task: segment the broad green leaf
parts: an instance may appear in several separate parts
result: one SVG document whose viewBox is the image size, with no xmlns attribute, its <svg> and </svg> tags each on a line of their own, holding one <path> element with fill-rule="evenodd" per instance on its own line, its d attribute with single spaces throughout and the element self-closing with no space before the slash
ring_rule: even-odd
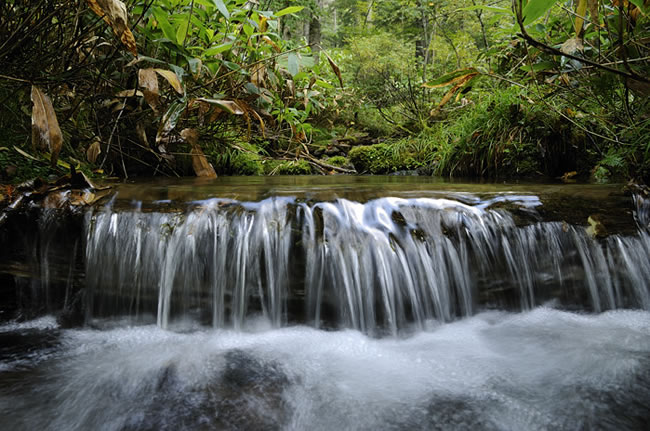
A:
<svg viewBox="0 0 650 431">
<path fill-rule="evenodd" d="M 289 53 L 288 58 L 288 70 L 292 77 L 298 74 L 299 70 L 299 63 L 297 55 L 294 53 Z"/>
<path fill-rule="evenodd" d="M 533 22 L 540 17 L 550 9 L 558 0 L 530 0 L 524 8 L 523 10 L 524 24 L 527 25 Z"/>
<path fill-rule="evenodd" d="M 169 39 L 171 41 L 176 41 L 176 34 L 173 27 L 169 22 L 166 17 L 166 13 L 162 9 L 158 8 L 153 8 L 152 12 L 158 24 L 158 26 L 161 30 L 165 38 Z"/>
<path fill-rule="evenodd" d="M 289 14 L 296 13 L 304 9 L 304 6 L 291 6 L 274 13 L 275 16 L 278 17 Z"/>
<path fill-rule="evenodd" d="M 335 88 L 333 85 L 325 81 L 317 79 L 314 84 L 327 89 L 331 89 Z"/>
<path fill-rule="evenodd" d="M 203 52 L 204 56 L 212 56 L 228 50 L 232 48 L 232 42 L 228 42 L 230 43 L 225 43 L 208 49 Z"/>
<path fill-rule="evenodd" d="M 226 6 L 223 1 L 224 0 L 213 0 L 214 5 L 215 5 L 220 12 L 226 19 L 230 19 L 230 14 Z"/>
<path fill-rule="evenodd" d="M 176 41 L 179 46 L 183 46 L 188 30 L 188 22 L 189 21 L 185 20 L 180 23 L 180 24 L 177 29 L 176 34 Z"/>
</svg>

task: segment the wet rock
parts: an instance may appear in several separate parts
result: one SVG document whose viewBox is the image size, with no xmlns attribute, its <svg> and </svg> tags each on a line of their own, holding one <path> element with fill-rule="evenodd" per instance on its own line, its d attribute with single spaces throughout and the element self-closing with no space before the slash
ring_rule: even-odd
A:
<svg viewBox="0 0 650 431">
<path fill-rule="evenodd" d="M 141 399 L 151 399 L 142 412 L 134 410 L 122 431 L 149 430 L 203 429 L 236 430 L 252 429 L 259 430 L 277 430 L 287 423 L 291 413 L 283 397 L 283 393 L 290 383 L 289 379 L 277 363 L 259 360 L 243 350 L 233 350 L 210 361 L 204 368 L 209 374 L 205 379 L 189 383 L 179 370 L 176 364 L 172 363 L 162 369 L 156 378 L 155 384 L 149 386 L 150 394 L 142 394 Z"/>
</svg>

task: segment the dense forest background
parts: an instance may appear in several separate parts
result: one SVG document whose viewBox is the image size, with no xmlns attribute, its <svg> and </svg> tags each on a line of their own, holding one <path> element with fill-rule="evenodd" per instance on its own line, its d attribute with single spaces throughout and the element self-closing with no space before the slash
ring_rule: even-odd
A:
<svg viewBox="0 0 650 431">
<path fill-rule="evenodd" d="M 5 182 L 64 174 L 72 168 L 93 175 L 126 178 L 155 175 L 184 176 L 338 173 L 410 173 L 489 178 L 537 177 L 588 178 L 595 181 L 650 178 L 650 0 L 429 0 L 255 0 L 5 0 L 0 6 L 0 174 Z"/>
</svg>

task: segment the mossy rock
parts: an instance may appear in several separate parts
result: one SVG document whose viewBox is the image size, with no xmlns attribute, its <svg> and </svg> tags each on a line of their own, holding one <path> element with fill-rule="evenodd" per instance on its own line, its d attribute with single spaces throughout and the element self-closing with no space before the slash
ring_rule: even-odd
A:
<svg viewBox="0 0 650 431">
<path fill-rule="evenodd" d="M 351 149 L 348 155 L 351 162 L 358 173 L 381 174 L 387 174 L 393 172 L 415 169 L 423 165 L 412 153 L 406 152 L 402 153 L 396 152 L 387 144 L 377 144 L 368 146 L 359 146 Z"/>
<path fill-rule="evenodd" d="M 245 152 L 240 152 L 233 157 L 231 162 L 233 171 L 238 175 L 247 175 L 251 176 L 262 175 L 264 174 L 264 169 L 259 155 Z"/>
<path fill-rule="evenodd" d="M 333 166 L 342 167 L 346 167 L 350 166 L 350 162 L 347 157 L 341 156 L 334 156 L 323 160 L 328 164 Z"/>
<path fill-rule="evenodd" d="M 313 173 L 310 163 L 304 160 L 290 161 L 267 160 L 264 164 L 264 173 L 268 175 L 310 175 Z"/>
</svg>

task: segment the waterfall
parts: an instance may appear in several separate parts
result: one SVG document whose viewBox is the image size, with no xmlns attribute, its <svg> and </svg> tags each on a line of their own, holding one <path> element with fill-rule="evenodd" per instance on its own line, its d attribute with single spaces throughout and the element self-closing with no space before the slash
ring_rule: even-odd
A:
<svg viewBox="0 0 650 431">
<path fill-rule="evenodd" d="M 276 328 L 292 322 L 304 322 L 316 326 L 353 328 L 370 334 L 398 332 L 409 327 L 424 327 L 429 320 L 447 321 L 474 314 L 481 307 L 504 306 L 525 311 L 552 299 L 569 308 L 582 308 L 596 312 L 623 307 L 650 309 L 650 237 L 646 228 L 647 211 L 643 200 L 637 198 L 637 219 L 641 228 L 636 236 L 611 235 L 603 239 L 591 237 L 584 227 L 560 222 L 535 221 L 522 225 L 507 211 L 445 199 L 423 198 L 379 198 L 363 203 L 342 199 L 324 202 L 276 196 L 259 202 L 241 202 L 229 199 L 212 199 L 192 203 L 184 213 L 143 210 L 138 204 L 127 210 L 108 206 L 85 214 L 88 317 L 121 314 L 133 317 L 154 316 L 159 326 L 166 328 L 172 319 L 185 318 L 220 327 L 241 328 L 251 316 L 263 315 Z M 520 202 L 533 212 L 539 200 Z"/>
</svg>

